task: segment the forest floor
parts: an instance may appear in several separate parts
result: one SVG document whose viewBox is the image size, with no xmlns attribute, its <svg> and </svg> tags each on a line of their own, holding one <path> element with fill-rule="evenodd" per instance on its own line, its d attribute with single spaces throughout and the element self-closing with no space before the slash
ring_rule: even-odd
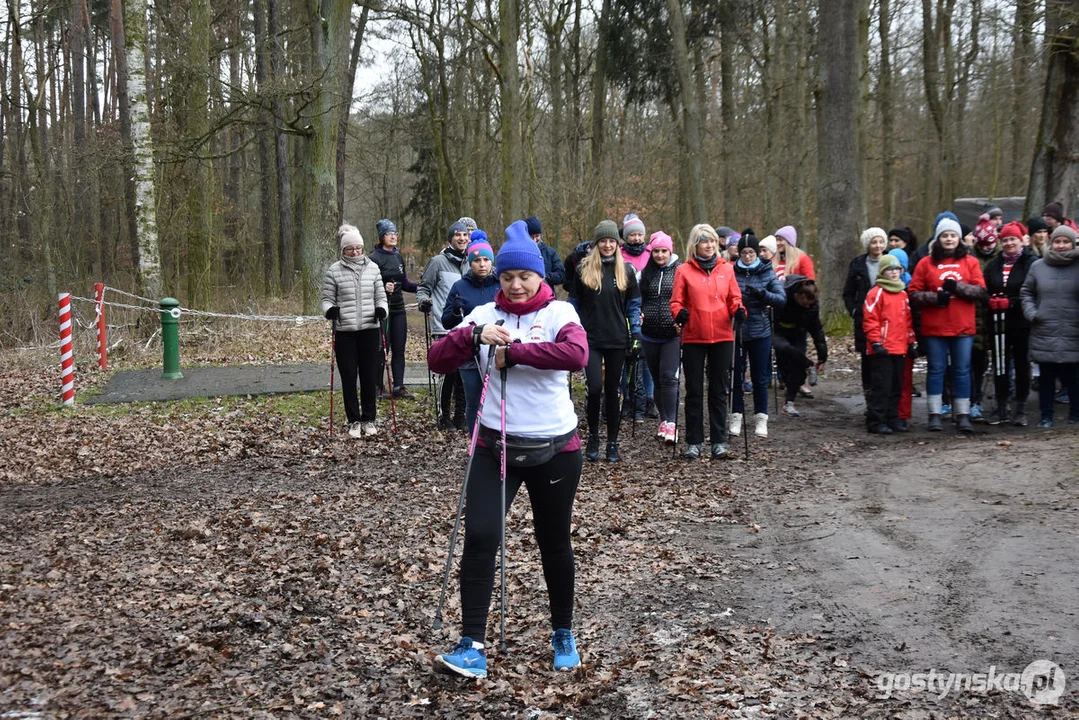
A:
<svg viewBox="0 0 1079 720">
<path fill-rule="evenodd" d="M 364 442 L 326 434 L 327 393 L 56 408 L 54 361 L 11 360 L 0 375 L 0 443 L 0 717 L 495 717 L 556 718 L 745 717 L 1015 718 L 1079 716 L 1079 541 L 1079 427 L 1062 425 L 1050 431 L 982 426 L 976 437 L 926 433 L 917 403 L 914 432 L 899 437 L 867 436 L 862 430 L 852 357 L 841 339 L 813 400 L 799 401 L 802 418 L 773 417 L 768 439 L 750 438 L 750 457 L 719 461 L 683 462 L 651 437 L 652 424 L 624 429 L 622 463 L 586 463 L 574 515 L 577 602 L 575 626 L 584 666 L 573 674 L 552 672 L 545 593 L 527 505 L 520 497 L 512 509 L 508 533 L 508 654 L 492 651 L 490 677 L 475 683 L 432 672 L 431 656 L 452 646 L 460 606 L 452 584 L 441 632 L 431 629 L 467 451 L 463 435 L 434 432 L 422 398 L 398 404 L 399 434 L 392 438 L 382 403 L 381 434 Z M 317 330 L 243 351 L 276 362 L 317 360 L 326 350 Z M 1027 699 L 1046 679 L 1019 675 L 1037 659 L 1057 663 L 1071 685 L 1054 706 Z M 184 349 L 193 363 L 238 357 L 236 348 Z M 910 688 L 911 674 L 934 671 L 931 689 Z M 487 642 L 498 645 L 497 587 Z M 983 691 L 974 673 L 994 673 L 997 682 Z M 946 690 L 950 672 L 968 675 Z"/>
</svg>

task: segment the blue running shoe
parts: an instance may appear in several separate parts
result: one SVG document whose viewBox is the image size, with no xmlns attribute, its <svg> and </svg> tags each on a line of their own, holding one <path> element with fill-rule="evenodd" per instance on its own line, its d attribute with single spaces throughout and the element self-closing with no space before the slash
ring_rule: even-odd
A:
<svg viewBox="0 0 1079 720">
<path fill-rule="evenodd" d="M 973 422 L 977 422 L 981 423 L 986 421 L 983 410 L 980 404 L 972 404 L 970 410 L 970 420 Z"/>
<path fill-rule="evenodd" d="M 450 652 L 436 656 L 436 667 L 469 678 L 484 678 L 487 674 L 487 660 L 485 651 L 482 643 L 474 643 L 469 637 L 463 637 Z"/>
<path fill-rule="evenodd" d="M 952 410 L 952 406 L 949 404 L 944 404 L 942 407 L 942 417 L 947 418 L 951 416 Z"/>
<path fill-rule="evenodd" d="M 743 391 L 748 394 L 753 392 L 753 386 L 752 382 L 748 380 L 743 380 Z"/>
<path fill-rule="evenodd" d="M 554 670 L 559 671 L 569 671 L 581 664 L 580 657 L 577 651 L 574 637 L 571 631 L 567 629 L 557 629 L 552 637 L 552 645 L 554 649 Z"/>
</svg>

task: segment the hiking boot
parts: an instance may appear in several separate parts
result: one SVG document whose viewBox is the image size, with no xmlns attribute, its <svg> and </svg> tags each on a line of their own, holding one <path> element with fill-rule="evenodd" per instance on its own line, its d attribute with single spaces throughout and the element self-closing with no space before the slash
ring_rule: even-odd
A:
<svg viewBox="0 0 1079 720">
<path fill-rule="evenodd" d="M 1028 422 L 1025 403 L 1016 402 L 1012 423 L 1015 426 L 1024 427 L 1028 426 Z"/>
<path fill-rule="evenodd" d="M 635 414 L 633 419 L 635 424 L 644 424 L 645 417 L 643 413 Z"/>
<path fill-rule="evenodd" d="M 620 459 L 618 444 L 615 440 L 614 442 L 607 442 L 607 450 L 606 457 L 607 461 L 611 463 L 618 462 Z"/>
<path fill-rule="evenodd" d="M 741 434 L 743 419 L 743 413 L 732 412 L 730 416 L 729 429 L 729 434 L 733 436 L 738 436 Z"/>
<path fill-rule="evenodd" d="M 714 459 L 726 459 L 729 454 L 729 449 L 727 443 L 720 442 L 711 444 L 711 457 Z"/>
<path fill-rule="evenodd" d="M 973 434 L 974 430 L 971 420 L 971 415 L 967 414 L 961 414 L 956 416 L 956 428 L 958 432 L 966 434 Z"/>
<path fill-rule="evenodd" d="M 363 423 L 359 422 L 349 423 L 347 432 L 350 437 L 354 439 L 359 439 L 363 437 Z"/>
<path fill-rule="evenodd" d="M 599 444 L 600 442 L 598 434 L 593 434 L 589 436 L 586 448 L 586 459 L 589 461 L 597 461 L 599 454 Z"/>
<path fill-rule="evenodd" d="M 799 417 L 800 413 L 796 410 L 793 401 L 786 401 L 782 407 L 782 414 L 792 417 Z"/>
<path fill-rule="evenodd" d="M 450 417 L 446 414 L 442 414 L 439 418 L 437 424 L 437 428 L 442 431 L 450 431 L 454 430 L 452 421 Z"/>
<path fill-rule="evenodd" d="M 377 425 L 373 422 L 361 422 L 363 434 L 365 437 L 372 436 L 377 434 Z"/>
<path fill-rule="evenodd" d="M 889 426 L 893 432 L 898 433 L 904 433 L 909 432 L 909 427 L 907 421 L 904 419 L 898 419 L 889 424 Z"/>
<path fill-rule="evenodd" d="M 937 432 L 942 431 L 942 414 L 930 414 L 928 418 L 927 427 L 927 431 Z"/>
<path fill-rule="evenodd" d="M 413 399 L 416 397 L 408 391 L 406 387 L 402 385 L 403 386 L 399 386 L 393 390 L 393 397 L 401 399 Z"/>
<path fill-rule="evenodd" d="M 768 426 L 768 415 L 765 413 L 756 413 L 755 416 L 756 423 L 755 430 L 755 435 L 758 437 L 767 437 L 768 433 L 767 424 Z"/>
<path fill-rule="evenodd" d="M 436 656 L 436 668 L 443 671 L 450 672 L 469 678 L 482 678 L 487 676 L 487 660 L 485 651 L 482 643 L 475 643 L 469 638 L 465 637 L 460 639 L 456 646 L 449 652 Z"/>
<path fill-rule="evenodd" d="M 701 450 L 701 445 L 697 444 L 689 444 L 683 454 L 684 459 L 691 460 L 695 460 L 700 458 Z"/>
<path fill-rule="evenodd" d="M 570 671 L 581 664 L 580 656 L 576 648 L 575 639 L 570 629 L 557 629 L 552 636 L 552 646 L 554 650 L 554 670 L 559 671 Z"/>
<path fill-rule="evenodd" d="M 981 405 L 977 403 L 971 405 L 970 409 L 969 418 L 970 422 L 984 423 L 986 420 Z"/>
<path fill-rule="evenodd" d="M 892 434 L 893 432 L 892 428 L 886 424 L 882 424 L 868 427 L 867 430 L 870 434 L 884 434 L 882 435 Z"/>
<path fill-rule="evenodd" d="M 1009 414 L 1006 402 L 1002 402 L 997 404 L 988 417 L 988 423 L 992 425 L 1008 424 L 1009 420 Z"/>
<path fill-rule="evenodd" d="M 647 398 L 646 400 L 644 414 L 647 419 L 657 419 L 660 417 L 658 409 L 653 398 Z"/>
</svg>

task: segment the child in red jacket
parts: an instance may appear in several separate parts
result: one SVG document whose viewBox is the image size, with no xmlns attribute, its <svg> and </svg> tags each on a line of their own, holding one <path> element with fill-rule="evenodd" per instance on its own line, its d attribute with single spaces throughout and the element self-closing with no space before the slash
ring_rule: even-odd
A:
<svg viewBox="0 0 1079 720">
<path fill-rule="evenodd" d="M 866 361 L 869 365 L 869 385 L 866 419 L 868 433 L 888 434 L 908 431 L 906 423 L 897 416 L 908 346 L 914 341 L 912 318 L 908 297 L 901 279 L 903 270 L 898 259 L 890 255 L 883 255 L 879 262 L 876 284 L 867 294 L 863 308 L 863 327 L 866 338 Z"/>
</svg>

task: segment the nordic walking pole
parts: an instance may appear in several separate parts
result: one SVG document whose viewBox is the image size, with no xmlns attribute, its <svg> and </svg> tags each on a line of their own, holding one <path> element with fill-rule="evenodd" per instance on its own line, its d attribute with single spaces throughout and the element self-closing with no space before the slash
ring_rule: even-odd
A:
<svg viewBox="0 0 1079 720">
<path fill-rule="evenodd" d="M 500 372 L 501 388 L 501 418 L 500 422 L 501 440 L 501 532 L 500 593 L 501 597 L 500 630 L 500 639 L 499 650 L 500 654 L 507 652 L 506 635 L 506 617 L 507 609 L 506 586 L 506 498 L 507 464 L 506 402 L 506 382 L 509 368 L 503 367 Z"/>
<path fill-rule="evenodd" d="M 682 358 L 684 331 L 684 326 L 679 326 L 679 333 L 678 337 L 679 343 L 679 362 L 675 373 L 676 387 L 676 394 L 674 411 L 675 439 L 672 445 L 672 459 L 677 459 L 677 454 L 678 432 L 677 428 L 678 424 L 678 413 L 680 402 L 681 372 L 682 366 Z"/>
<path fill-rule="evenodd" d="M 380 328 L 382 331 L 382 340 L 384 363 L 387 379 L 387 383 L 390 388 L 390 395 L 391 413 L 393 428 L 393 433 L 396 438 L 398 432 L 396 420 L 395 405 L 390 367 L 388 360 L 387 338 L 386 327 L 380 323 Z"/>
<path fill-rule="evenodd" d="M 630 369 L 629 382 L 627 390 L 631 393 L 632 412 L 631 423 L 632 427 L 631 432 L 631 436 L 635 439 L 636 429 L 636 413 L 637 409 L 636 402 L 636 383 L 638 379 L 639 367 L 638 369 L 639 360 L 635 359 Z"/>
<path fill-rule="evenodd" d="M 744 437 L 745 449 L 745 460 L 749 461 L 749 446 L 747 424 L 746 417 L 748 413 L 748 407 L 746 404 L 744 383 L 743 382 L 740 389 L 743 403 L 742 424 L 742 433 Z M 745 365 L 749 366 L 748 357 L 742 344 L 744 341 L 744 326 L 739 328 L 738 334 L 736 337 L 736 345 L 741 348 L 739 357 L 745 358 Z M 750 372 L 752 379 L 752 369 Z"/>
<path fill-rule="evenodd" d="M 455 547 L 465 504 L 467 487 L 470 478 L 486 395 L 495 354 L 492 346 L 488 356 L 476 419 L 471 439 L 469 451 L 469 458 L 466 467 L 459 500 L 454 527 L 451 536 L 450 543 L 439 600 L 433 624 L 433 629 L 437 630 L 441 629 L 443 621 L 442 611 L 451 571 Z M 502 325 L 505 320 L 500 320 L 495 324 Z"/>
<path fill-rule="evenodd" d="M 437 412 L 438 402 L 435 398 L 433 374 L 428 364 L 428 376 L 429 396 L 432 400 L 432 407 L 435 417 L 437 421 Z M 429 319 L 429 313 L 424 311 L 425 349 L 425 357 L 429 357 L 431 342 L 431 337 Z"/>
<path fill-rule="evenodd" d="M 769 316 L 770 332 L 773 334 L 770 338 L 770 355 L 772 392 L 774 400 L 774 411 L 777 417 L 779 413 L 778 392 L 778 372 L 774 338 L 774 309 L 769 306 Z"/>
<path fill-rule="evenodd" d="M 329 435 L 332 437 L 334 433 L 334 396 L 335 374 L 335 356 L 336 334 L 336 319 L 332 320 L 331 339 L 331 366 L 330 389 Z"/>
</svg>

